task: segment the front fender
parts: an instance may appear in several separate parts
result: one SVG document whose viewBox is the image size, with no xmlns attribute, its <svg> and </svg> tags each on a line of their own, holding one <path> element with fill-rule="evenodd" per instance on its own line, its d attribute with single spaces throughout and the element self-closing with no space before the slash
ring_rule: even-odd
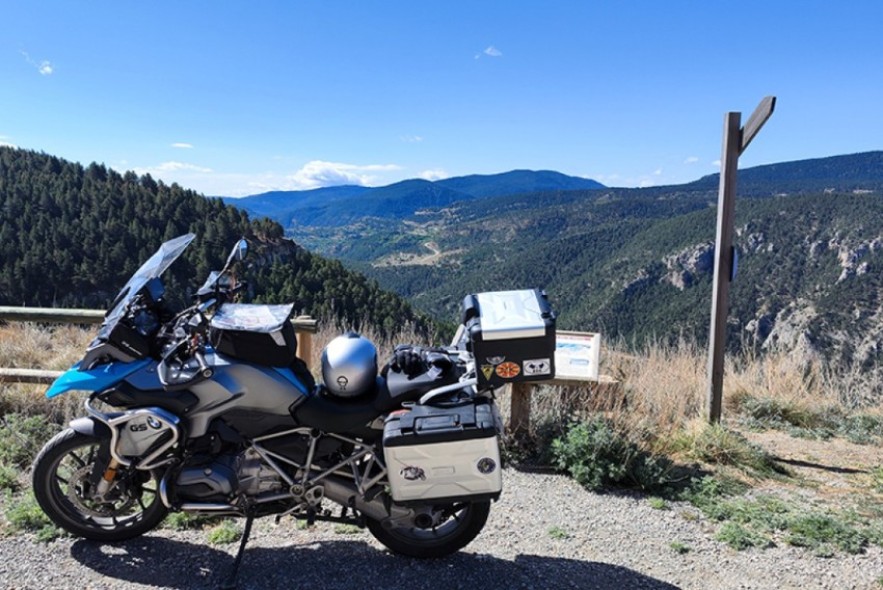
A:
<svg viewBox="0 0 883 590">
<path fill-rule="evenodd" d="M 110 428 L 102 422 L 92 417 L 81 417 L 71 421 L 69 425 L 71 429 L 81 434 L 97 438 L 110 438 L 111 434 Z"/>
<path fill-rule="evenodd" d="M 101 391 L 120 382 L 133 373 L 151 364 L 151 359 L 142 359 L 126 363 L 120 362 L 114 362 L 103 365 L 90 370 L 80 370 L 78 363 L 55 380 L 46 393 L 46 398 L 52 398 L 67 392 L 75 390 L 94 392 Z"/>
</svg>

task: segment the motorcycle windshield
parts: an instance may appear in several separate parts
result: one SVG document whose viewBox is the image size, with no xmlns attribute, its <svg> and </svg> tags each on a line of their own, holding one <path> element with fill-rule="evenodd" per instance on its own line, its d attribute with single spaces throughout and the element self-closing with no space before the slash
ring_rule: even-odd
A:
<svg viewBox="0 0 883 590">
<path fill-rule="evenodd" d="M 151 279 L 159 277 L 184 251 L 195 238 L 195 234 L 189 233 L 163 243 L 159 248 L 133 275 L 121 290 L 111 305 L 105 316 L 104 326 L 99 333 L 99 338 L 106 331 L 112 328 L 124 313 L 128 306 L 137 294 Z"/>
</svg>

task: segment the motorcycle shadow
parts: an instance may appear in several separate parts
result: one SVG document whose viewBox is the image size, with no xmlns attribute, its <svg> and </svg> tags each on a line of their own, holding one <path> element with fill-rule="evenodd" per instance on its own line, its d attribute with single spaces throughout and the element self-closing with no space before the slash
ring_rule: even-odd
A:
<svg viewBox="0 0 883 590">
<path fill-rule="evenodd" d="M 238 580 L 239 590 L 307 588 L 329 590 L 351 590 L 355 588 L 426 590 L 468 589 L 479 588 L 483 590 L 640 588 L 650 590 L 676 590 L 677 586 L 650 577 L 625 567 L 603 563 L 537 555 L 518 555 L 513 561 L 486 554 L 459 553 L 441 560 L 420 560 L 397 556 L 358 541 L 319 541 L 282 547 L 254 547 L 246 550 Z M 135 540 L 117 544 L 101 544 L 83 540 L 75 542 L 71 549 L 72 557 L 94 572 L 132 584 L 142 584 L 149 587 L 188 590 L 218 588 L 226 578 L 233 561 L 232 554 L 207 546 L 157 537 L 146 536 Z"/>
</svg>

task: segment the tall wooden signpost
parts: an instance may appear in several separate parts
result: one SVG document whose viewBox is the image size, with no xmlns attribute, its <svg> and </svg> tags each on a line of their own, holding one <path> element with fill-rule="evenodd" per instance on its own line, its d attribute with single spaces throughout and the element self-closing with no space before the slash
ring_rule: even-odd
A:
<svg viewBox="0 0 883 590">
<path fill-rule="evenodd" d="M 708 422 L 719 422 L 721 417 L 724 362 L 728 308 L 729 286 L 735 275 L 736 255 L 733 246 L 733 234 L 737 171 L 739 158 L 772 114 L 777 100 L 773 95 L 763 99 L 752 114 L 744 127 L 740 128 L 741 112 L 730 112 L 725 115 L 717 219 L 717 228 L 710 330 L 709 337 L 707 415 Z"/>
</svg>

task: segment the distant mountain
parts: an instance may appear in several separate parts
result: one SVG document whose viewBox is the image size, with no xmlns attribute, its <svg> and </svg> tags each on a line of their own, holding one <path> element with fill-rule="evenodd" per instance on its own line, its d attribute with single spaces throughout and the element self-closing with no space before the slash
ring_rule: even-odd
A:
<svg viewBox="0 0 883 590">
<path fill-rule="evenodd" d="M 705 341 L 709 320 L 718 181 L 715 176 L 684 185 L 635 189 L 560 190 L 461 201 L 400 223 L 362 221 L 345 227 L 303 228 L 293 234 L 297 239 L 364 272 L 436 317 L 452 317 L 465 293 L 535 287 L 545 288 L 559 313 L 559 328 L 603 332 L 607 338 L 638 342 L 656 339 L 673 340 L 685 336 Z M 737 190 L 735 243 L 740 252 L 739 272 L 732 286 L 729 325 L 731 346 L 781 347 L 804 355 L 852 365 L 858 372 L 883 369 L 883 184 L 883 151 L 750 168 L 740 171 Z"/>
<path fill-rule="evenodd" d="M 740 194 L 754 196 L 765 196 L 784 192 L 795 193 L 801 192 L 871 190 L 883 188 L 883 151 L 868 152 L 764 165 L 740 170 L 737 177 Z M 716 188 L 719 183 L 719 174 L 712 174 L 683 186 L 687 188 Z"/>
<path fill-rule="evenodd" d="M 301 191 L 277 191 L 239 198 L 221 197 L 224 202 L 244 210 L 256 216 L 265 216 L 275 220 L 287 228 L 310 226 L 342 227 L 365 218 L 398 219 L 409 218 L 425 208 L 442 208 L 457 202 L 541 191 L 588 189 L 604 188 L 601 184 L 589 179 L 574 177 L 551 171 L 518 170 L 499 174 L 456 177 L 433 182 L 419 179 L 412 179 L 382 187 L 340 186 Z"/>
<path fill-rule="evenodd" d="M 469 194 L 477 198 L 519 194 L 543 191 L 564 190 L 587 190 L 605 188 L 602 184 L 590 179 L 569 176 L 553 171 L 541 171 L 515 170 L 509 172 L 491 175 L 472 175 L 452 178 L 436 181 L 437 184 L 456 191 Z"/>
<path fill-rule="evenodd" d="M 355 198 L 371 189 L 367 187 L 352 185 L 344 185 L 301 191 L 273 191 L 241 198 L 227 197 L 219 197 L 224 203 L 245 211 L 254 217 L 268 217 L 286 227 L 291 225 L 295 212 L 322 209 L 332 203 Z"/>
</svg>

